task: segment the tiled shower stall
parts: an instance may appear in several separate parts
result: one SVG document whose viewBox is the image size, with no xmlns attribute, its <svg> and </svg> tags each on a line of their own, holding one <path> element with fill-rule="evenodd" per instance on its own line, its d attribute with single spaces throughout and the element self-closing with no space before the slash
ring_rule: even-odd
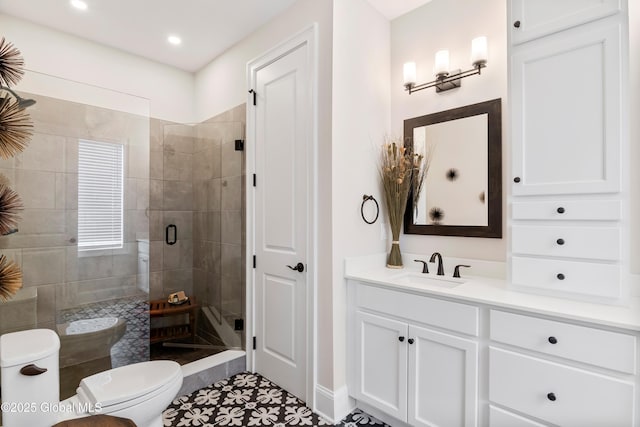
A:
<svg viewBox="0 0 640 427">
<path fill-rule="evenodd" d="M 9 186 L 19 194 L 24 204 L 17 233 L 0 237 L 0 252 L 16 263 L 23 271 L 23 287 L 12 300 L 0 304 L 0 334 L 37 327 L 55 329 L 61 336 L 61 398 L 73 394 L 80 378 L 97 371 L 150 359 L 148 300 L 166 298 L 170 292 L 183 290 L 201 303 L 199 333 L 208 343 L 221 347 L 241 347 L 243 331 L 233 329 L 244 316 L 244 152 L 235 150 L 235 141 L 244 139 L 245 105 L 195 125 L 176 124 L 149 118 L 147 114 L 136 114 L 43 96 L 24 94 L 38 102 L 28 109 L 34 125 L 34 136 L 25 151 L 11 159 L 0 160 L 0 172 Z M 78 149 L 80 139 L 123 145 L 122 204 L 123 243 L 121 248 L 86 251 L 78 247 Z M 90 352 L 94 345 L 65 337 L 65 328 L 72 322 L 96 317 L 117 318 L 125 323 L 126 329 L 106 355 Z M 177 225 L 178 239 L 176 245 L 166 245 L 165 228 L 169 223 Z M 145 100 L 130 100 L 143 105 Z M 121 99 L 130 95 L 117 94 Z"/>
</svg>

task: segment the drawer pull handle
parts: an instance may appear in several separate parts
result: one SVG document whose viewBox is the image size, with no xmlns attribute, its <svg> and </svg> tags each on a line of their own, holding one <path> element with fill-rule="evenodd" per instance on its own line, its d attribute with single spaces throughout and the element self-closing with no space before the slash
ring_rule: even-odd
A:
<svg viewBox="0 0 640 427">
<path fill-rule="evenodd" d="M 404 336 L 399 336 L 398 338 L 400 342 L 404 342 L 405 338 Z"/>
<path fill-rule="evenodd" d="M 559 239 L 557 239 L 556 243 L 561 246 L 565 244 L 565 240 L 561 238 Z"/>
<path fill-rule="evenodd" d="M 563 207 L 558 207 L 557 209 L 557 213 L 561 214 L 565 213 L 565 208 Z"/>
<path fill-rule="evenodd" d="M 519 183 L 521 180 L 521 178 L 519 177 L 515 177 L 514 180 L 515 183 Z"/>
<path fill-rule="evenodd" d="M 561 273 L 558 273 L 560 274 L 556 274 L 558 275 L 556 276 L 558 280 L 563 280 L 565 279 L 565 275 Z"/>
<path fill-rule="evenodd" d="M 552 401 L 556 401 L 556 399 L 557 399 L 555 394 L 553 393 L 548 393 L 547 396 L 548 400 Z"/>
<path fill-rule="evenodd" d="M 413 344 L 414 343 L 414 339 L 410 338 L 409 337 L 408 342 L 409 344 Z"/>
<path fill-rule="evenodd" d="M 518 20 L 514 22 L 514 27 L 516 28 L 520 28 L 521 24 L 522 23 Z"/>
<path fill-rule="evenodd" d="M 557 344 L 558 340 L 553 336 L 551 336 L 548 338 L 548 342 L 552 344 Z"/>
</svg>

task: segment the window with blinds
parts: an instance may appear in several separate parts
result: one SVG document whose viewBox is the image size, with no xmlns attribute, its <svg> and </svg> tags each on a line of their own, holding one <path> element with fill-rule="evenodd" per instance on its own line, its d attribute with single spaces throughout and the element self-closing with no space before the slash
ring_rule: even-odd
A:
<svg viewBox="0 0 640 427">
<path fill-rule="evenodd" d="M 123 248 L 123 243 L 123 148 L 123 144 L 83 140 L 79 140 L 78 179 L 78 250 L 84 251 L 89 250 Z"/>
</svg>

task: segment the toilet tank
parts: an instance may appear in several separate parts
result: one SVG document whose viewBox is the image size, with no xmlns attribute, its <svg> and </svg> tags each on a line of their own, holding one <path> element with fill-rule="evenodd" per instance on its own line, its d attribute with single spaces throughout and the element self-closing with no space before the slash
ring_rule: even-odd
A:
<svg viewBox="0 0 640 427">
<path fill-rule="evenodd" d="M 60 345 L 59 337 L 54 331 L 46 329 L 32 329 L 0 335 L 0 359 L 1 381 L 2 418 L 4 427 L 50 427 L 54 422 L 56 415 L 51 409 L 56 407 L 59 401 L 59 374 L 58 357 Z"/>
</svg>

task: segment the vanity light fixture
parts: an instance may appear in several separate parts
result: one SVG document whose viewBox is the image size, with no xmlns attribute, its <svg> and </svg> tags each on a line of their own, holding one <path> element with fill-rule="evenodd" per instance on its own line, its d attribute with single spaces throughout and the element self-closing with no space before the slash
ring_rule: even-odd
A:
<svg viewBox="0 0 640 427">
<path fill-rule="evenodd" d="M 471 45 L 471 61 L 473 68 L 465 71 L 457 70 L 449 71 L 449 50 L 441 50 L 436 52 L 435 59 L 434 72 L 436 79 L 428 83 L 416 84 L 416 66 L 415 62 L 409 62 L 404 64 L 403 71 L 404 84 L 405 90 L 411 93 L 428 88 L 435 87 L 437 92 L 446 91 L 461 86 L 461 79 L 467 77 L 481 74 L 481 69 L 487 66 L 487 39 L 484 35 L 473 39 Z"/>
</svg>

